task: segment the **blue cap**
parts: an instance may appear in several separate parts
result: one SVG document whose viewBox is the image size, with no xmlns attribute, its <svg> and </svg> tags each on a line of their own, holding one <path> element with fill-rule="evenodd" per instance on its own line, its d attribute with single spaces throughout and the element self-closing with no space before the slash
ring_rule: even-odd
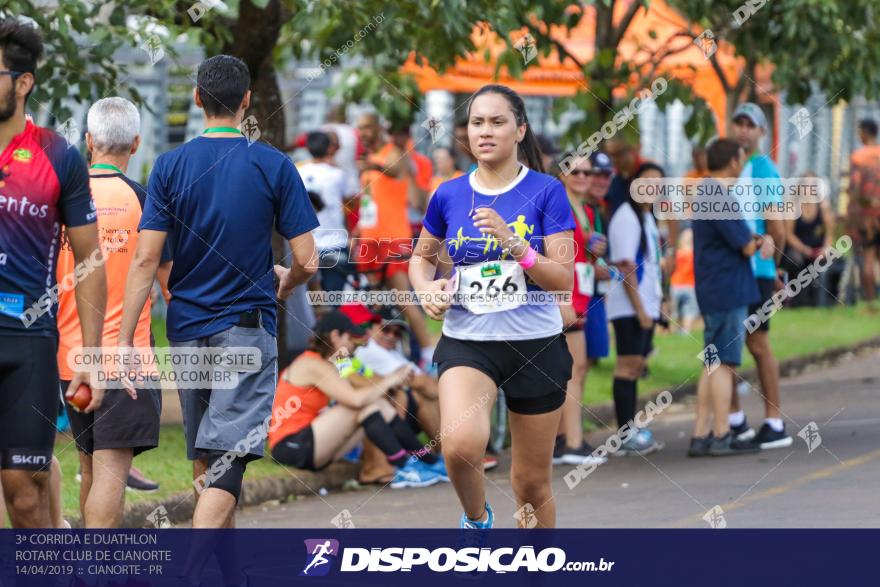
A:
<svg viewBox="0 0 880 587">
<path fill-rule="evenodd" d="M 613 165 L 610 158 L 607 154 L 600 152 L 594 152 L 590 157 L 590 162 L 594 171 L 613 173 Z"/>
<path fill-rule="evenodd" d="M 738 106 L 733 115 L 732 120 L 736 120 L 739 117 L 747 117 L 755 126 L 763 129 L 767 129 L 768 125 L 766 117 L 762 109 L 757 104 L 750 102 L 746 102 Z"/>
</svg>

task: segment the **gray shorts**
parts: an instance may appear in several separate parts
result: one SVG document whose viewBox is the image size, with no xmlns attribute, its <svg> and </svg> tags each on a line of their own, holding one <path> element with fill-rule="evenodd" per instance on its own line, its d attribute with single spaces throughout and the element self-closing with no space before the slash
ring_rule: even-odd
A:
<svg viewBox="0 0 880 587">
<path fill-rule="evenodd" d="M 267 429 L 264 425 L 271 413 L 277 381 L 277 350 L 276 339 L 263 328 L 249 328 L 234 326 L 227 330 L 211 336 L 184 342 L 171 342 L 173 347 L 255 347 L 261 350 L 261 363 L 258 371 L 238 372 L 238 386 L 234 389 L 182 389 L 178 391 L 181 403 L 188 460 L 203 459 L 230 451 L 246 452 L 248 459 L 261 458 L 263 454 Z"/>
</svg>

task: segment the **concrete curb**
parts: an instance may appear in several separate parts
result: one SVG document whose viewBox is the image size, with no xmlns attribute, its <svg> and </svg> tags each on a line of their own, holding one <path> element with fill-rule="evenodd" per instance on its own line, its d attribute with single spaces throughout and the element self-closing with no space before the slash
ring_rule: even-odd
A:
<svg viewBox="0 0 880 587">
<path fill-rule="evenodd" d="M 780 362 L 780 378 L 795 376 L 812 368 L 828 367 L 852 355 L 869 349 L 880 348 L 880 336 L 853 344 L 830 348 L 819 352 L 787 359 Z M 593 422 L 600 426 L 617 422 L 613 402 L 588 407 L 587 415 Z M 671 391 L 674 401 L 679 401 L 687 396 L 696 394 L 697 382 L 695 381 Z M 642 409 L 649 401 L 653 401 L 664 390 L 658 390 L 650 393 L 641 395 L 638 402 L 638 409 Z M 757 382 L 757 374 L 754 368 L 738 372 L 742 378 L 753 384 Z"/>
<path fill-rule="evenodd" d="M 253 506 L 274 500 L 284 500 L 296 496 L 312 496 L 322 488 L 329 490 L 341 489 L 348 480 L 356 479 L 360 466 L 354 463 L 340 462 L 316 472 L 299 470 L 291 470 L 289 475 L 258 478 L 244 481 L 239 507 Z M 186 523 L 192 519 L 194 500 L 192 492 L 181 492 L 161 499 L 135 502 L 126 505 L 121 527 L 136 528 L 155 528 L 153 512 L 159 511 L 163 519 L 170 525 Z M 78 518 L 68 519 L 74 528 L 82 527 L 82 520 Z"/>
<path fill-rule="evenodd" d="M 293 496 L 312 496 L 321 488 L 333 490 L 342 488 L 349 480 L 356 479 L 359 465 L 345 462 L 334 464 L 320 472 L 302 471 L 298 470 L 286 476 L 268 477 L 245 481 L 239 507 L 253 506 L 274 500 L 285 500 Z M 133 528 L 155 527 L 149 518 L 153 512 L 164 507 L 163 515 L 169 524 L 182 524 L 191 520 L 193 509 L 193 496 L 191 492 L 175 494 L 162 499 L 127 504 L 121 527 Z M 826 367 L 859 352 L 880 347 L 880 336 L 854 344 L 827 349 L 823 351 L 789 359 L 780 362 L 781 377 L 788 377 L 802 373 L 809 368 Z M 611 402 L 590 407 L 588 416 L 597 424 L 614 422 L 614 404 Z M 696 382 L 680 387 L 672 392 L 674 399 L 679 400 L 696 393 Z M 661 390 L 639 397 L 639 409 L 656 398 Z M 740 373 L 742 377 L 750 382 L 756 382 L 756 371 L 752 369 Z M 69 519 L 73 527 L 81 527 L 81 519 Z"/>
</svg>

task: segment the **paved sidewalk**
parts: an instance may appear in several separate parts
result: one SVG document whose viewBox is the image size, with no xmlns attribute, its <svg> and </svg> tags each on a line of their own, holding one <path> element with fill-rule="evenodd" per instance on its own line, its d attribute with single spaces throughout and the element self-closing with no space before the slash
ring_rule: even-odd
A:
<svg viewBox="0 0 880 587">
<path fill-rule="evenodd" d="M 880 485 L 880 351 L 874 350 L 827 369 L 783 380 L 782 403 L 787 429 L 795 437 L 793 446 L 753 455 L 715 459 L 688 459 L 685 455 L 693 421 L 692 397 L 663 411 L 652 427 L 657 437 L 667 442 L 666 450 L 648 457 L 612 458 L 570 492 L 562 478 L 571 467 L 556 466 L 554 479 L 559 527 L 708 527 L 702 516 L 719 505 L 728 528 L 765 527 L 880 527 L 877 505 L 877 489 Z M 451 485 L 445 484 L 419 490 L 395 490 L 373 486 L 357 492 L 337 492 L 280 505 L 249 508 L 238 514 L 238 527 L 299 527 L 332 528 L 334 518 L 347 509 L 356 528 L 402 527 L 449 527 L 457 524 L 461 511 Z M 497 527 L 515 527 L 515 506 L 508 477 L 509 463 L 503 458 L 501 468 L 488 474 L 487 493 L 496 511 Z M 805 440 L 795 435 L 810 422 L 815 422 L 822 442 L 810 454 Z M 763 409 L 760 397 L 753 393 L 743 400 L 751 424 L 760 424 Z M 602 443 L 613 431 L 604 430 L 588 436 L 594 447 Z"/>
</svg>

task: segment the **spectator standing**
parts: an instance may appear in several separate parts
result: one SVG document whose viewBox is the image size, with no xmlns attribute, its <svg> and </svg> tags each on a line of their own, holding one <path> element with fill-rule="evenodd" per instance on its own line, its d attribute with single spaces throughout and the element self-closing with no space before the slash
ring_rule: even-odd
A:
<svg viewBox="0 0 880 587">
<path fill-rule="evenodd" d="M 610 351 L 610 341 L 605 303 L 605 296 L 611 285 L 611 275 L 605 260 L 607 249 L 605 253 L 594 258 L 596 284 L 594 293 L 589 302 L 585 329 L 588 362 L 595 364 L 600 359 L 608 356 Z M 607 240 L 606 230 L 608 218 L 605 199 L 612 181 L 613 167 L 611 160 L 605 153 L 595 152 L 589 158 L 591 170 L 590 179 L 584 207 L 589 223 L 589 233 L 600 235 Z"/>
<path fill-rule="evenodd" d="M 319 255 L 320 279 L 322 288 L 330 293 L 343 290 L 348 276 L 351 272 L 348 255 L 348 232 L 345 227 L 344 208 L 344 201 L 346 186 L 346 176 L 344 171 L 332 164 L 331 145 L 331 137 L 327 133 L 317 131 L 308 133 L 306 140 L 306 146 L 313 159 L 297 167 L 306 189 L 310 194 L 318 197 L 322 206 L 317 215 L 320 227 L 314 231 L 315 247 Z"/>
<path fill-rule="evenodd" d="M 739 440 L 748 440 L 755 438 L 763 449 L 789 447 L 793 441 L 786 431 L 780 408 L 779 366 L 771 348 L 769 339 L 770 319 L 763 319 L 755 330 L 746 335 L 746 344 L 755 361 L 765 406 L 765 419 L 757 435 L 747 422 L 740 405 L 739 394 L 733 394 L 730 418 L 730 425 Z M 750 183 L 754 179 L 780 181 L 780 176 L 773 161 L 759 150 L 760 142 L 768 127 L 765 115 L 757 104 L 748 102 L 739 106 L 733 115 L 733 138 L 743 147 L 747 160 L 740 177 L 740 182 Z M 747 219 L 753 233 L 768 236 L 773 243 L 774 253 L 766 258 L 758 252 L 753 255 L 751 263 L 761 299 L 749 308 L 749 314 L 755 314 L 763 303 L 782 287 L 782 282 L 778 279 L 777 268 L 784 247 L 785 235 L 784 220 Z"/>
<path fill-rule="evenodd" d="M 362 170 L 362 196 L 359 215 L 357 250 L 352 252 L 359 271 L 366 274 L 372 286 L 382 286 L 408 292 L 411 288 L 408 276 L 408 259 L 412 252 L 412 234 L 407 214 L 409 199 L 410 181 L 414 174 L 414 168 L 407 154 L 399 145 L 387 140 L 376 114 L 364 114 L 358 122 L 358 129 L 366 151 L 365 157 L 358 162 Z M 419 307 L 414 305 L 403 305 L 402 310 L 421 348 L 422 364 L 430 364 L 433 354 L 433 346 L 424 315 Z"/>
<path fill-rule="evenodd" d="M 670 277 L 670 293 L 673 318 L 678 324 L 679 333 L 686 335 L 690 333 L 700 314 L 695 292 L 693 233 L 692 229 L 688 228 L 680 232 L 675 252 L 675 269 Z"/>
<path fill-rule="evenodd" d="M 589 158 L 576 158 L 572 168 L 558 177 L 565 187 L 575 222 L 573 242 L 575 252 L 574 265 L 574 277 L 571 304 L 560 305 L 568 350 L 573 357 L 572 373 L 567 385 L 566 396 L 554 450 L 553 464 L 602 464 L 607 459 L 592 456 L 593 448 L 585 440 L 583 434 L 582 407 L 584 388 L 589 368 L 584 330 L 588 305 L 594 293 L 595 280 L 593 260 L 595 254 L 601 255 L 605 249 L 604 240 L 599 241 L 598 236 L 588 232 L 591 228 L 584 201 L 589 188 L 591 168 Z"/>
<path fill-rule="evenodd" d="M 607 313 L 614 326 L 617 361 L 614 372 L 613 393 L 618 427 L 628 424 L 633 430 L 638 398 L 637 383 L 645 368 L 645 359 L 651 347 L 655 322 L 659 319 L 662 294 L 661 287 L 660 248 L 659 232 L 649 203 L 637 203 L 627 191 L 627 199 L 614 213 L 608 226 L 608 242 L 611 263 L 618 266 L 624 276 L 623 281 L 614 284 L 606 296 Z M 662 449 L 664 445 L 655 440 L 650 430 L 643 428 L 635 431 L 618 452 L 622 455 L 632 454 L 643 455 Z M 632 178 L 662 175 L 662 170 L 649 162 L 634 172 Z"/>
<path fill-rule="evenodd" d="M 860 120 L 858 132 L 859 138 L 863 146 L 852 154 L 850 168 L 849 204 L 847 210 L 848 222 L 853 239 L 859 244 L 862 256 L 861 279 L 865 300 L 869 303 L 869 310 L 874 311 L 873 304 L 876 297 L 877 263 L 880 258 L 880 145 L 878 145 L 878 125 L 873 119 Z"/>
<path fill-rule="evenodd" d="M 462 175 L 462 171 L 456 168 L 455 160 L 450 149 L 445 147 L 437 147 L 432 154 L 435 174 L 432 178 L 429 196 L 429 200 L 441 183 L 453 179 Z"/>
<path fill-rule="evenodd" d="M 782 265 L 788 272 L 789 280 L 794 279 L 798 274 L 825 254 L 834 245 L 834 230 L 835 220 L 831 206 L 826 198 L 817 203 L 805 202 L 800 203 L 801 213 L 796 219 L 786 221 L 786 245 Z M 820 273 L 819 278 L 813 281 L 797 296 L 790 300 L 792 307 L 815 306 L 827 299 L 828 293 L 829 271 Z M 807 172 L 802 175 L 806 178 L 816 178 L 814 172 Z"/>
<path fill-rule="evenodd" d="M 696 416 L 693 435 L 690 443 L 689 456 L 724 456 L 758 451 L 758 446 L 747 440 L 737 439 L 728 420 L 729 408 L 734 389 L 735 368 L 740 365 L 745 334 L 745 323 L 748 305 L 759 299 L 759 292 L 751 270 L 750 259 L 761 242 L 765 254 L 772 252 L 772 241 L 753 234 L 745 220 L 718 220 L 693 220 L 696 295 L 704 318 L 704 361 L 706 365 L 698 385 Z M 720 139 L 709 145 L 707 158 L 711 177 L 702 185 L 707 187 L 725 181 L 732 183 L 742 170 L 745 158 L 743 149 L 732 139 Z"/>
</svg>

